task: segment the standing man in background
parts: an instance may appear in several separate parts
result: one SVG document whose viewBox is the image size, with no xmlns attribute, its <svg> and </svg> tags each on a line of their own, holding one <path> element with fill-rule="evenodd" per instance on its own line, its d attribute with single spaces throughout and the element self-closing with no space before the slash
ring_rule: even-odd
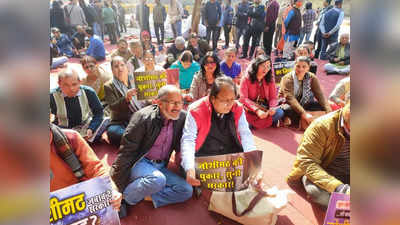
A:
<svg viewBox="0 0 400 225">
<path fill-rule="evenodd" d="M 217 50 L 217 43 L 219 35 L 219 29 L 220 29 L 217 25 L 221 18 L 222 14 L 221 9 L 221 5 L 215 0 L 210 0 L 206 3 L 204 12 L 205 14 L 205 18 L 206 32 L 206 36 L 207 42 L 209 42 L 211 37 L 211 32 L 212 34 L 212 46 L 213 50 Z"/>
<path fill-rule="evenodd" d="M 326 12 L 322 18 L 320 23 L 319 26 L 322 37 L 322 42 L 320 55 L 320 59 L 322 60 L 326 60 L 328 59 L 326 51 L 328 45 L 335 43 L 339 40 L 338 39 L 339 30 L 344 18 L 344 12 L 342 9 L 342 4 L 343 0 L 335 0 L 335 7 Z"/>
<path fill-rule="evenodd" d="M 164 27 L 164 23 L 165 21 L 167 16 L 165 6 L 161 4 L 160 0 L 155 0 L 156 5 L 154 6 L 153 11 L 153 16 L 154 28 L 157 40 L 157 42 L 159 47 L 159 51 L 162 51 L 164 42 L 164 32 L 165 34 Z M 161 33 L 161 39 L 160 36 L 160 31 Z"/>
<path fill-rule="evenodd" d="M 330 6 L 331 0 L 325 0 L 323 3 L 324 8 L 322 10 L 319 15 L 318 21 L 316 25 L 317 25 L 317 30 L 315 34 L 314 41 L 317 46 L 317 48 L 315 52 L 315 58 L 319 58 L 319 54 L 321 50 L 322 41 L 322 37 L 321 32 L 319 26 L 322 19 L 322 18 L 326 12 L 333 8 L 333 7 L 331 4 Z"/>
<path fill-rule="evenodd" d="M 263 35 L 263 40 L 264 50 L 267 56 L 270 56 L 271 53 L 273 36 L 275 31 L 276 21 L 277 20 L 280 6 L 278 2 L 275 0 L 270 0 L 267 7 L 266 23 Z"/>
<path fill-rule="evenodd" d="M 146 0 L 141 0 L 141 3 L 137 5 L 136 9 L 136 13 L 137 17 L 136 17 L 140 27 L 140 33 L 145 30 L 149 32 L 150 34 L 149 21 L 149 8 L 146 3 Z"/>
</svg>

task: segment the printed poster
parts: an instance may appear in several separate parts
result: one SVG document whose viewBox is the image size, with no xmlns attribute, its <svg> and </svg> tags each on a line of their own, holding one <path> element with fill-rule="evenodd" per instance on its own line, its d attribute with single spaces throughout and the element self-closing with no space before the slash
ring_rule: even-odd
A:
<svg viewBox="0 0 400 225">
<path fill-rule="evenodd" d="M 118 212 L 113 209 L 110 203 L 112 196 L 111 182 L 109 177 L 98 177 L 82 182 L 50 193 L 50 224 L 53 225 L 120 225 L 120 222 Z"/>
<path fill-rule="evenodd" d="M 295 62 L 296 61 L 285 61 L 281 62 L 276 62 L 272 64 L 273 70 L 274 68 L 275 81 L 276 83 L 280 83 L 282 77 L 293 70 Z"/>
<path fill-rule="evenodd" d="M 176 69 L 168 69 L 166 70 L 167 74 L 167 84 L 175 85 L 179 88 L 180 87 L 179 80 L 179 69 L 175 68 Z"/>
<path fill-rule="evenodd" d="M 135 84 L 137 91 L 137 99 L 140 100 L 148 100 L 155 99 L 158 93 L 158 91 L 161 87 L 166 85 L 167 83 L 167 76 L 166 71 L 154 71 L 150 72 L 134 72 L 134 76 Z"/>
<path fill-rule="evenodd" d="M 332 192 L 331 196 L 326 214 L 324 225 L 350 225 L 350 195 L 340 193 Z"/>
<path fill-rule="evenodd" d="M 209 189 L 209 190 L 226 192 L 239 191 L 247 188 L 249 183 L 245 182 L 251 177 L 255 177 L 261 170 L 262 156 L 263 152 L 259 150 L 249 152 L 229 154 L 213 156 L 195 157 L 195 162 L 196 178 L 200 180 L 202 188 Z"/>
</svg>

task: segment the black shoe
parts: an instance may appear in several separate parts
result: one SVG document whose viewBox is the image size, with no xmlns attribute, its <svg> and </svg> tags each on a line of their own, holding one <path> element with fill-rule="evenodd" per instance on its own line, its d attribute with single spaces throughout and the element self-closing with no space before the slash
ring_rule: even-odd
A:
<svg viewBox="0 0 400 225">
<path fill-rule="evenodd" d="M 123 200 L 122 199 L 120 209 L 118 213 L 119 214 L 119 218 L 121 219 L 127 216 L 127 210 L 128 204 Z"/>
<path fill-rule="evenodd" d="M 325 73 L 328 75 L 339 74 L 337 72 L 333 71 L 329 71 Z"/>
</svg>

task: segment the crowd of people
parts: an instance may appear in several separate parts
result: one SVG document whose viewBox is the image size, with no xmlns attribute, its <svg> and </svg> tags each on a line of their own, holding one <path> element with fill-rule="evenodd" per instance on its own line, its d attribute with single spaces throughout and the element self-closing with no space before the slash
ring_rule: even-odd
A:
<svg viewBox="0 0 400 225">
<path fill-rule="evenodd" d="M 85 171 L 85 180 L 96 176 L 111 175 L 114 192 L 113 206 L 124 216 L 127 205 L 134 205 L 145 199 L 151 199 L 155 208 L 174 203 L 184 202 L 192 196 L 192 186 L 200 186 L 200 181 L 196 177 L 194 167 L 194 157 L 226 154 L 256 150 L 251 130 L 278 127 L 302 128 L 306 130 L 298 149 L 296 161 L 287 182 L 301 182 L 313 201 L 326 207 L 331 192 L 350 193 L 349 171 L 350 105 L 350 80 L 348 76 L 339 82 L 329 98 L 325 97 L 317 75 L 317 64 L 314 59 L 327 60 L 324 69 L 327 74 L 350 74 L 350 49 L 349 34 L 344 33 L 339 37 L 339 29 L 343 19 L 342 0 L 334 0 L 335 7 L 331 5 L 331 0 L 324 0 L 324 8 L 319 13 L 312 9 L 312 3 L 307 1 L 303 11 L 303 0 L 292 0 L 280 5 L 277 1 L 243 0 L 233 7 L 231 1 L 208 0 L 203 6 L 201 12 L 202 24 L 206 25 L 207 33 L 205 40 L 192 31 L 186 41 L 182 34 L 183 8 L 179 0 L 171 0 L 168 9 L 158 0 L 152 9 L 156 44 L 152 42 L 149 20 L 150 10 L 145 0 L 141 0 L 134 13 L 140 27 L 140 39 L 129 40 L 120 34 L 127 32 L 125 21 L 125 11 L 119 0 L 93 0 L 88 4 L 82 0 L 72 0 L 66 4 L 61 1 L 54 0 L 50 9 L 51 27 L 51 69 L 68 62 L 70 57 L 78 57 L 86 77 L 80 77 L 76 69 L 69 67 L 58 73 L 58 87 L 50 92 L 51 133 L 55 132 L 54 124 L 64 129 L 57 131 L 65 134 Z M 160 88 L 155 100 L 137 100 L 138 92 L 134 80 L 135 72 L 167 71 L 172 69 L 179 70 L 179 82 L 175 85 L 167 85 Z M 57 156 L 57 146 L 51 141 L 52 191 L 79 182 Z M 88 144 L 104 140 L 120 149 L 111 168 L 99 161 Z M 282 61 L 294 61 L 293 70 L 276 82 L 272 65 L 278 58 Z M 164 22 L 169 16 L 174 38 L 173 44 L 164 44 L 165 36 Z M 169 170 L 167 166 L 173 151 L 177 152 L 174 160 L 184 173 L 180 174 Z M 105 54 L 105 33 L 110 44 L 117 47 L 111 54 Z M 225 43 L 220 50 L 218 43 L 221 28 L 224 29 Z M 238 58 L 251 60 L 246 68 L 242 68 Z M 310 37 L 315 23 L 316 31 L 313 42 Z M 103 61 L 110 61 L 111 68 L 104 68 Z M 222 59 L 218 55 L 219 50 L 224 51 Z"/>
</svg>

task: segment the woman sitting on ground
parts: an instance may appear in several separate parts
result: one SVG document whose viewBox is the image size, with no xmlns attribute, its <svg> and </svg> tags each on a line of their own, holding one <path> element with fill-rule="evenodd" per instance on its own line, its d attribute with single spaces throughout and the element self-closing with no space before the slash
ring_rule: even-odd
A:
<svg viewBox="0 0 400 225">
<path fill-rule="evenodd" d="M 193 79 L 190 89 L 189 94 L 184 97 L 185 100 L 189 102 L 195 101 L 209 94 L 212 85 L 215 79 L 224 75 L 220 73 L 220 61 L 217 55 L 211 51 L 206 53 L 206 55 L 202 58 L 201 63 L 201 70 L 196 73 Z"/>
<path fill-rule="evenodd" d="M 143 62 L 144 66 L 143 66 L 138 69 L 134 71 L 137 72 L 144 72 L 161 71 L 165 71 L 165 70 L 162 66 L 156 65 L 155 60 L 155 58 L 151 51 L 147 50 L 145 50 L 143 56 Z"/>
<path fill-rule="evenodd" d="M 302 118 L 309 124 L 315 119 L 308 111 L 325 111 L 326 113 L 331 111 L 329 104 L 322 91 L 317 77 L 313 73 L 309 72 L 310 64 L 310 59 L 304 56 L 296 57 L 294 70 L 283 76 L 280 85 L 279 96 L 285 97 L 285 103 L 281 107 L 285 113 L 285 118 L 284 122 L 287 126 L 292 123 L 297 125 Z"/>
<path fill-rule="evenodd" d="M 185 50 L 180 56 L 178 61 L 174 62 L 171 66 L 170 69 L 179 69 L 179 81 L 180 89 L 185 90 L 190 89 L 191 84 L 195 73 L 199 71 L 200 69 L 200 64 L 195 61 L 193 61 L 193 57 L 192 53 L 188 50 Z"/>
<path fill-rule="evenodd" d="M 249 66 L 249 73 L 242 79 L 240 87 L 240 102 L 245 106 L 246 112 L 246 118 L 249 124 L 253 127 L 260 129 L 269 127 L 273 124 L 278 126 L 278 121 L 283 117 L 284 113 L 282 109 L 277 107 L 277 91 L 271 68 L 271 61 L 269 57 L 260 54 Z"/>
<path fill-rule="evenodd" d="M 112 77 L 112 75 L 99 65 L 98 65 L 96 60 L 94 57 L 90 56 L 84 56 L 80 61 L 81 65 L 87 76 L 82 80 L 82 84 L 88 86 L 92 87 L 95 91 L 101 102 L 104 102 L 105 94 L 104 87 L 105 83 L 109 81 Z"/>
<path fill-rule="evenodd" d="M 311 53 L 310 50 L 307 45 L 302 44 L 296 49 L 295 54 L 296 57 L 303 56 L 310 58 L 310 72 L 314 73 L 315 75 L 317 72 L 317 66 L 318 66 L 316 62 L 312 61 L 311 57 Z"/>
<path fill-rule="evenodd" d="M 124 59 L 120 56 L 115 56 L 117 57 L 112 58 L 111 65 L 113 73 L 113 79 L 107 83 L 104 87 L 105 91 L 105 99 L 110 108 L 111 112 L 111 121 L 107 129 L 107 133 L 109 140 L 113 145 L 118 146 L 120 145 L 121 138 L 130 119 L 133 113 L 139 110 L 145 105 L 143 101 L 138 101 L 136 97 L 137 93 L 135 86 L 134 80 L 132 75 L 129 75 L 127 65 Z"/>
</svg>

